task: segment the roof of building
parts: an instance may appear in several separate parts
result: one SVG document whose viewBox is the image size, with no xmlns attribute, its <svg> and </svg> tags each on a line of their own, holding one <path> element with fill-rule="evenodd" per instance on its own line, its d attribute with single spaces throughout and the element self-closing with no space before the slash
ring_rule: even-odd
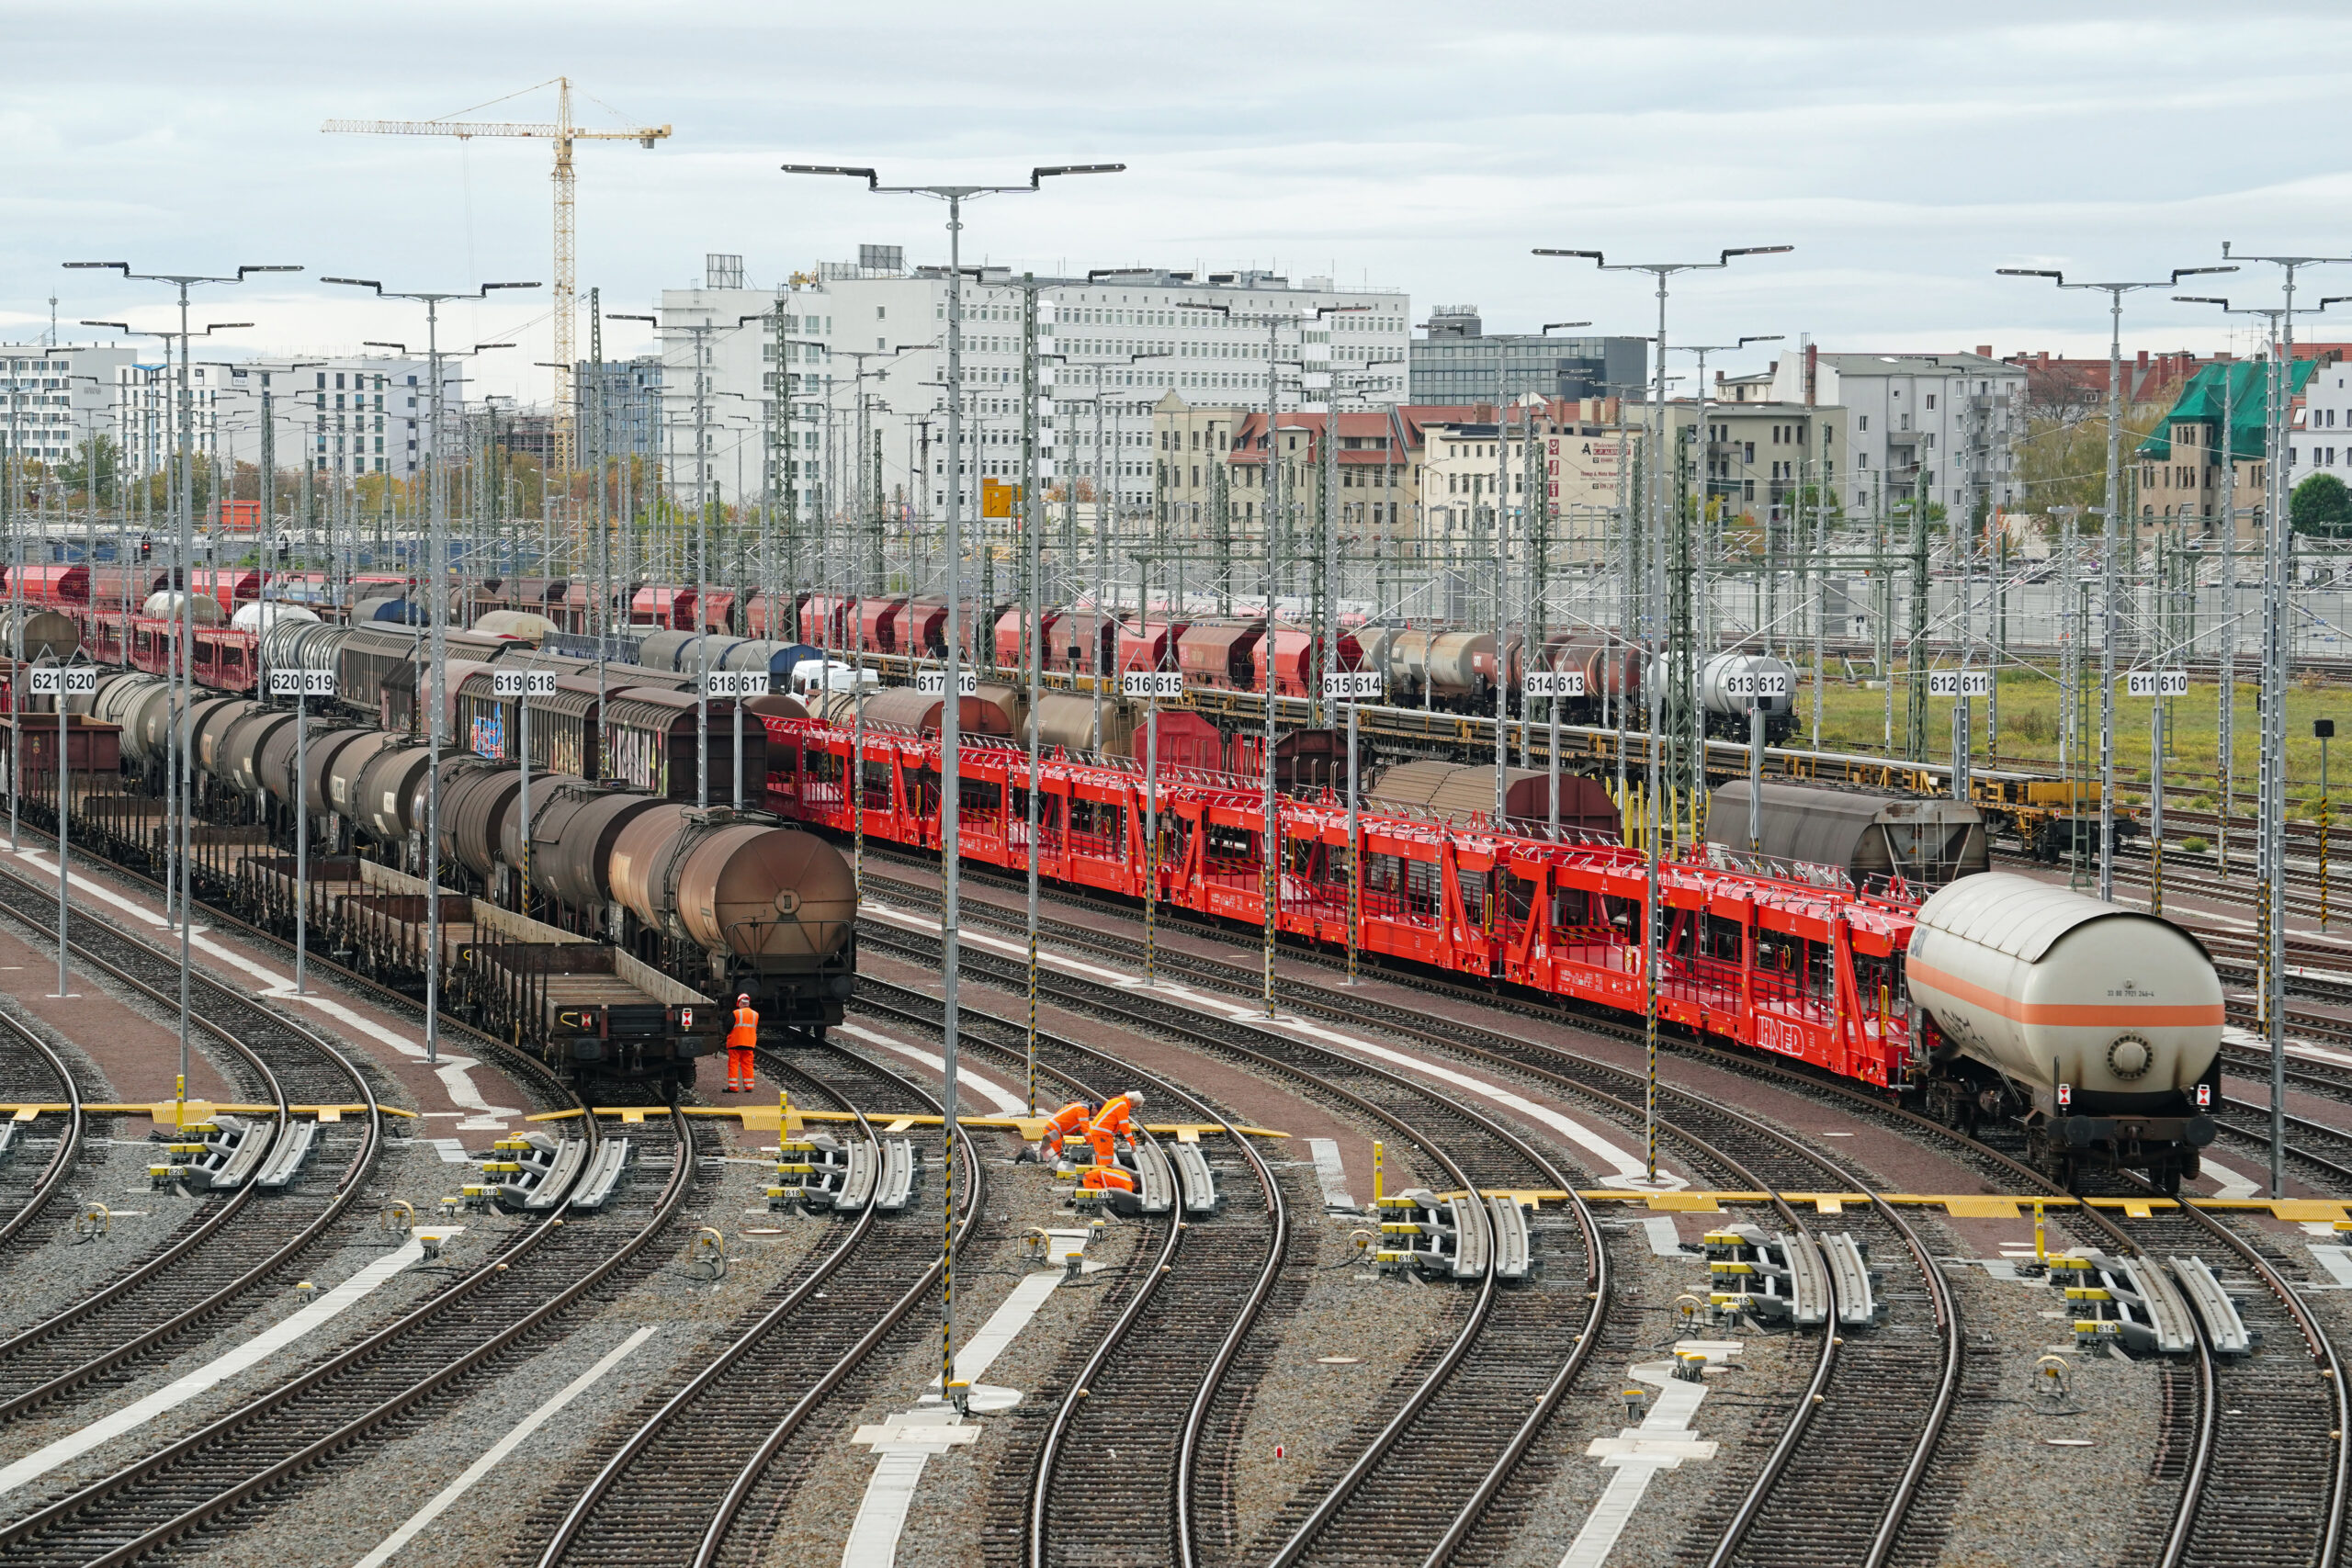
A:
<svg viewBox="0 0 2352 1568">
<path fill-rule="evenodd" d="M 1835 367 L 1840 375 L 1915 374 L 1938 372 L 2017 374 L 2018 367 L 2003 361 L 1966 352 L 1950 351 L 1932 353 L 1821 353 L 1818 361 Z"/>
<path fill-rule="evenodd" d="M 2171 457 L 2170 431 L 2176 423 L 2195 422 L 2217 426 L 2228 415 L 2231 454 L 2237 460 L 2261 460 L 2265 455 L 2265 405 L 2269 387 L 2269 362 L 2264 359 L 2208 364 L 2189 380 L 2164 419 L 2136 450 L 2138 457 L 2162 461 Z M 2316 360 L 2291 360 L 2288 385 L 2290 396 L 2300 396 L 2320 366 Z"/>
</svg>

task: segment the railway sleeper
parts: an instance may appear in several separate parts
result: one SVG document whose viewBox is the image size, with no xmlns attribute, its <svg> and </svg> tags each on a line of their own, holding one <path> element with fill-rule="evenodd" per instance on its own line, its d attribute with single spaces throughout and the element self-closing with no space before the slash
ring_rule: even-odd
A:
<svg viewBox="0 0 2352 1568">
<path fill-rule="evenodd" d="M 2073 1325 L 2077 1345 L 2086 1348 L 2111 1345 L 2135 1355 L 2185 1356 L 2195 1352 L 2199 1344 L 2197 1313 L 2160 1266 L 2153 1258 L 2120 1258 L 2101 1252 L 2049 1260 L 2048 1279 L 2053 1288 L 2062 1289 L 2075 1315 Z M 2233 1303 L 2227 1309 L 2230 1321 L 2238 1319 Z M 2239 1321 L 2236 1333 L 2245 1337 L 2244 1325 Z"/>
<path fill-rule="evenodd" d="M 1781 1323 L 1795 1328 L 1825 1327 L 1835 1314 L 1840 1322 L 1859 1325 L 1875 1321 L 1884 1311 L 1872 1292 L 1855 1299 L 1856 1318 L 1837 1312 L 1838 1298 L 1831 1289 L 1832 1272 L 1815 1239 L 1806 1234 L 1766 1233 L 1758 1225 L 1738 1224 L 1709 1232 L 1703 1239 L 1711 1277 L 1710 1305 L 1719 1317 L 1745 1314 L 1762 1323 Z M 1867 1285 L 1869 1272 L 1862 1249 L 1847 1235 L 1839 1268 L 1860 1269 Z"/>
<path fill-rule="evenodd" d="M 255 1120 L 223 1114 L 206 1123 L 191 1125 L 182 1132 L 200 1134 L 199 1137 L 164 1145 L 166 1160 L 149 1166 L 151 1184 L 158 1189 L 179 1185 L 195 1193 L 234 1190 L 254 1178 L 271 1148 L 278 1126 L 275 1120 Z"/>
<path fill-rule="evenodd" d="M 1533 1278 L 1539 1266 L 1533 1256 L 1525 1207 L 1508 1195 L 1459 1194 L 1442 1198 L 1424 1187 L 1376 1199 L 1382 1243 L 1374 1260 L 1378 1271 L 1461 1281 L 1481 1280 L 1487 1271 L 1490 1244 L 1496 1278 L 1508 1282 Z"/>
</svg>

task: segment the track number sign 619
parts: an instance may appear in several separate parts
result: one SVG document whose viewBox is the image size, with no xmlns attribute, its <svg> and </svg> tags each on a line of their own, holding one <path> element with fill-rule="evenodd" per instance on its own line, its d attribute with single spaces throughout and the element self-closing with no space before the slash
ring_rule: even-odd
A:
<svg viewBox="0 0 2352 1568">
<path fill-rule="evenodd" d="M 1582 697 L 1587 695 L 1587 676 L 1583 671 L 1528 672 L 1524 678 L 1524 695 L 1529 698 L 1548 697 Z"/>
<path fill-rule="evenodd" d="M 298 669 L 274 668 L 269 672 L 269 692 L 275 696 L 333 697 L 336 690 L 336 674 L 333 669 Z"/>
<path fill-rule="evenodd" d="M 2127 677 L 2129 695 L 2135 697 L 2184 697 L 2188 690 L 2187 671 L 2148 671 L 2130 672 Z"/>
<path fill-rule="evenodd" d="M 555 693 L 557 677 L 554 671 L 494 671 L 492 674 L 494 697 L 548 696 Z"/>
<path fill-rule="evenodd" d="M 1928 679 L 1928 692 L 1931 696 L 1954 697 L 1983 697 L 1991 695 L 1991 672 L 1984 671 L 1931 671 Z"/>
<path fill-rule="evenodd" d="M 1122 693 L 1128 697 L 1170 699 L 1182 698 L 1184 690 L 1182 671 L 1130 671 L 1122 675 Z"/>
<path fill-rule="evenodd" d="M 916 672 L 915 685 L 919 694 L 924 695 L 944 696 L 946 689 L 945 671 L 941 670 L 922 670 Z M 976 673 L 968 670 L 958 670 L 958 692 L 960 696 L 973 696 L 977 694 L 978 681 Z"/>
<path fill-rule="evenodd" d="M 68 696 L 87 695 L 96 693 L 97 671 L 95 666 L 74 667 L 35 667 L 29 672 L 29 694 L 56 696 L 62 694 Z"/>
</svg>

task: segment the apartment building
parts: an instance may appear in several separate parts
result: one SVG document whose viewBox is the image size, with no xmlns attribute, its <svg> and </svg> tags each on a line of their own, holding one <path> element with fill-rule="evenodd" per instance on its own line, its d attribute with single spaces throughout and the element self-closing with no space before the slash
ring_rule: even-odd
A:
<svg viewBox="0 0 2352 1568">
<path fill-rule="evenodd" d="M 2013 448 L 2025 432 L 2026 372 L 2021 367 L 1991 357 L 1989 346 L 1973 353 L 1902 354 L 1823 353 L 1809 347 L 1801 355 L 1783 355 L 1775 364 L 1770 401 L 1786 406 L 1842 405 L 1850 425 L 1850 461 L 1841 463 L 1841 498 L 1851 510 L 1865 510 L 1925 488 L 1928 502 L 1956 512 L 1974 498 L 1996 508 L 2015 504 L 2020 498 Z"/>
<path fill-rule="evenodd" d="M 1494 401 L 1500 375 L 1502 397 L 1514 403 L 1532 398 L 1549 401 L 1587 400 L 1636 392 L 1647 381 L 1646 339 L 1618 336 L 1554 336 L 1543 333 L 1487 334 L 1476 305 L 1432 307 L 1425 335 L 1410 342 L 1409 400 L 1425 405 Z"/>
<path fill-rule="evenodd" d="M 2267 465 L 2265 424 L 2273 368 L 2267 359 L 2208 363 L 2190 377 L 2163 419 L 2132 454 L 2134 511 L 2142 534 L 2186 524 L 2196 539 L 2256 540 Z M 2332 471 L 2352 483 L 2352 373 L 2339 363 L 2323 364 L 2300 358 L 2291 362 L 2288 393 L 2301 403 L 2290 409 L 2290 482 L 2312 471 Z M 2224 524 L 2224 462 L 2234 470 L 2235 530 Z"/>
<path fill-rule="evenodd" d="M 0 443 L 13 457 L 53 467 L 72 460 L 76 447 L 93 433 L 119 436 L 119 421 L 114 407 L 113 388 L 119 372 L 136 361 L 136 350 L 124 346 L 0 343 Z"/>
</svg>

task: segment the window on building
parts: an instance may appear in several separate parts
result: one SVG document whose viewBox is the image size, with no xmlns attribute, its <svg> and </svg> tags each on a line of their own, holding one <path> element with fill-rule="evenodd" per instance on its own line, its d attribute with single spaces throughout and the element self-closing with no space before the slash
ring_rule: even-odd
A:
<svg viewBox="0 0 2352 1568">
<path fill-rule="evenodd" d="M 1859 415 L 1858 431 L 1866 433 L 1868 429 L 1868 414 Z"/>
</svg>

